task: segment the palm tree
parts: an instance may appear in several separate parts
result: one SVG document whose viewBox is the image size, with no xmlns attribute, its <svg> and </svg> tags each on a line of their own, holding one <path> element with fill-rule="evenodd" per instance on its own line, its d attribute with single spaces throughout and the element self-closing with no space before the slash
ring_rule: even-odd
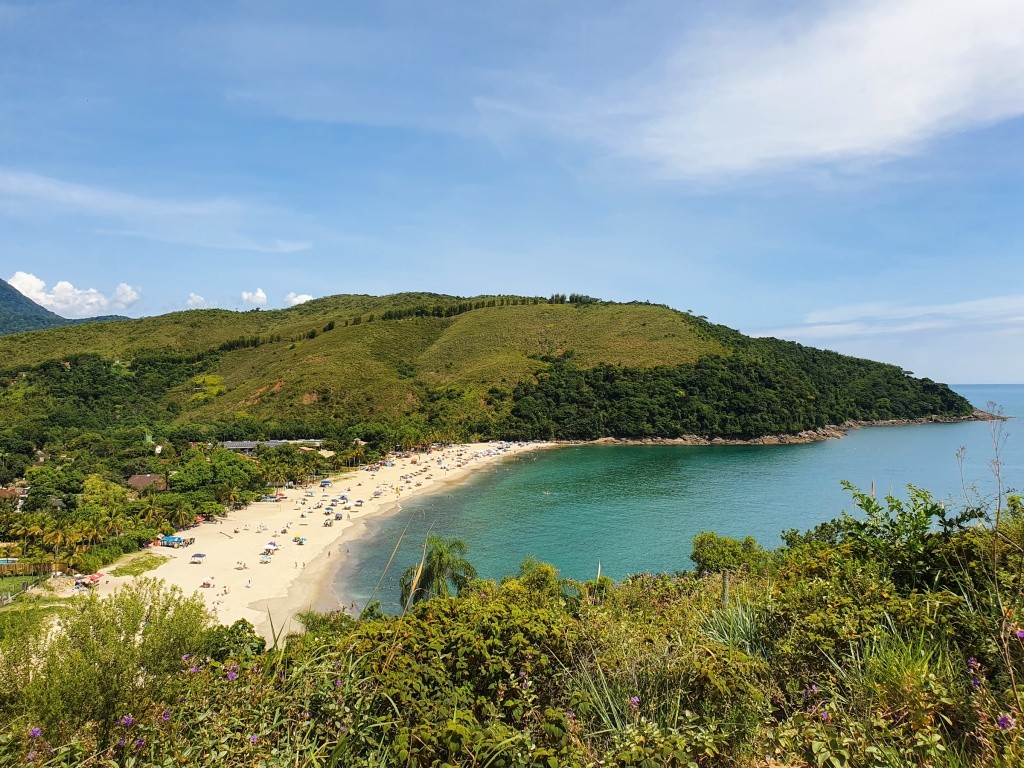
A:
<svg viewBox="0 0 1024 768">
<path fill-rule="evenodd" d="M 164 518 L 165 512 L 159 503 L 158 498 L 155 492 L 148 492 L 143 495 L 142 500 L 142 504 L 139 510 L 139 517 L 142 522 L 152 524 L 161 522 Z"/>
<path fill-rule="evenodd" d="M 468 547 L 462 539 L 454 538 L 445 540 L 431 533 L 426 540 L 421 561 L 407 569 L 400 578 L 401 600 L 402 604 L 406 609 L 414 603 L 437 596 L 451 596 L 453 586 L 456 593 L 476 577 L 476 570 L 465 557 Z"/>
</svg>

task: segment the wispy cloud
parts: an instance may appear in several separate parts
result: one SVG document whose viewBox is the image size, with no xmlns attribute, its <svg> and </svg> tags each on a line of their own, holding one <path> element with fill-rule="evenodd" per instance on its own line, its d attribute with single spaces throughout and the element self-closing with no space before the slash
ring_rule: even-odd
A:
<svg viewBox="0 0 1024 768">
<path fill-rule="evenodd" d="M 122 282 L 118 284 L 109 296 L 94 288 L 80 289 L 68 281 L 60 280 L 49 290 L 45 281 L 30 273 L 18 271 L 6 281 L 27 297 L 44 307 L 62 316 L 72 318 L 92 317 L 114 311 L 124 310 L 141 300 L 141 292 L 139 288 Z"/>
<path fill-rule="evenodd" d="M 925 331 L 945 330 L 959 332 L 984 330 L 990 333 L 1018 333 L 1024 330 L 1024 293 L 943 304 L 907 305 L 880 302 L 832 308 L 808 313 L 803 323 L 760 331 L 753 335 L 814 342 L 823 340 L 919 333 Z"/>
<path fill-rule="evenodd" d="M 521 94 L 481 99 L 478 103 L 485 112 L 500 112 L 501 120 L 599 142 L 621 156 L 639 159 L 667 178 L 715 177 L 817 164 L 864 164 L 917 152 L 938 137 L 987 125 L 1024 114 L 1024 3 L 1016 0 L 862 0 L 850 3 L 820 3 L 786 17 L 770 19 L 732 18 L 690 27 L 661 63 L 573 93 L 551 87 L 536 88 L 532 99 Z"/>
<path fill-rule="evenodd" d="M 96 234 L 136 237 L 170 243 L 218 249 L 244 250 L 267 253 L 292 253 L 312 247 L 312 243 L 302 240 L 256 237 L 246 233 L 246 229 L 259 227 L 267 212 L 256 210 L 238 201 L 227 199 L 192 200 L 168 200 L 139 196 L 25 172 L 0 169 L 0 203 L 9 215 L 86 215 L 102 222 L 120 222 L 128 227 L 96 227 Z"/>
</svg>

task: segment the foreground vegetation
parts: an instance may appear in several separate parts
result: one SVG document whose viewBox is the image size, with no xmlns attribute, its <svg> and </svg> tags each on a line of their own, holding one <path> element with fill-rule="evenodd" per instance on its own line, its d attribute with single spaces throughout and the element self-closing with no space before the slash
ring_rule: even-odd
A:
<svg viewBox="0 0 1024 768">
<path fill-rule="evenodd" d="M 948 511 L 923 491 L 911 488 L 908 498 L 879 500 L 851 488 L 861 513 L 785 536 L 786 546 L 774 551 L 706 532 L 694 540 L 694 572 L 633 576 L 622 583 L 566 581 L 550 566 L 528 559 L 517 575 L 497 583 L 474 579 L 458 543 L 434 539 L 407 573 L 410 609 L 392 618 L 371 609 L 357 620 L 342 613 L 304 616 L 307 631 L 265 648 L 250 626 L 212 627 L 199 602 L 144 579 L 108 601 L 87 597 L 65 609 L 56 632 L 31 612 L 0 616 L 0 762 L 12 765 L 79 766 L 695 766 L 1020 766 L 1024 760 L 1020 679 L 1024 672 L 1024 506 L 1018 496 L 991 509 Z M 456 597 L 431 596 L 461 584 Z"/>
</svg>

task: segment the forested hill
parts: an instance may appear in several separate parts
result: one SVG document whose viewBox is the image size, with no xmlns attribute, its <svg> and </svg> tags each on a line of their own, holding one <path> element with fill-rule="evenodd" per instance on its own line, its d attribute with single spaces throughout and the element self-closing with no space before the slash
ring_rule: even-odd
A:
<svg viewBox="0 0 1024 768">
<path fill-rule="evenodd" d="M 746 437 L 793 432 L 845 421 L 970 415 L 970 405 L 944 385 L 911 376 L 900 368 L 772 339 L 753 339 L 689 313 L 644 303 L 610 303 L 583 296 L 461 298 L 434 294 L 401 294 L 383 297 L 339 295 L 276 311 L 195 310 L 136 320 L 63 327 L 0 338 L 0 421 L 37 447 L 57 433 L 103 430 L 136 426 L 183 439 L 319 436 L 340 439 L 361 438 L 379 445 L 477 437 L 558 438 L 713 436 Z"/>
</svg>

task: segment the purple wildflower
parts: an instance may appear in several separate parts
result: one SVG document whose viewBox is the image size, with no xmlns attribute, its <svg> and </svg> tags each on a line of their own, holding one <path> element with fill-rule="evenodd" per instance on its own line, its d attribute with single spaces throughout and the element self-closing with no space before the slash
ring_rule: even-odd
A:
<svg viewBox="0 0 1024 768">
<path fill-rule="evenodd" d="M 967 670 L 969 673 L 973 673 L 979 670 L 980 665 L 976 658 L 972 657 L 967 660 Z"/>
<path fill-rule="evenodd" d="M 335 688 L 336 687 L 340 687 L 343 685 L 343 681 L 339 679 L 334 681 Z"/>
<path fill-rule="evenodd" d="M 1018 629 L 1015 634 L 1018 639 L 1024 640 L 1024 629 Z"/>
<path fill-rule="evenodd" d="M 632 696 L 629 701 L 629 705 L 632 710 L 635 711 L 639 708 L 640 704 L 640 698 L 637 696 Z"/>
<path fill-rule="evenodd" d="M 980 688 L 981 684 L 980 678 L 974 677 L 971 680 L 971 684 L 974 689 L 976 689 Z"/>
<path fill-rule="evenodd" d="M 134 747 L 136 750 L 141 749 L 144 745 L 145 744 L 144 739 L 141 738 L 137 738 L 134 743 Z"/>
<path fill-rule="evenodd" d="M 120 738 L 117 744 L 118 747 L 123 747 L 126 743 L 126 738 L 122 737 L 123 738 Z"/>
<path fill-rule="evenodd" d="M 29 752 L 27 756 L 26 755 L 27 762 L 34 762 L 36 757 L 36 753 L 34 751 L 30 751 L 32 752 Z"/>
<path fill-rule="evenodd" d="M 830 713 L 826 710 L 822 710 L 820 714 L 821 719 L 826 722 L 830 721 L 831 717 Z"/>
<path fill-rule="evenodd" d="M 567 710 L 566 713 L 566 719 L 571 722 L 576 720 L 576 718 L 575 713 L 571 710 Z"/>
<path fill-rule="evenodd" d="M 123 726 L 127 727 L 132 725 L 134 721 L 134 717 L 130 714 L 126 714 L 119 719 L 119 723 Z"/>
<path fill-rule="evenodd" d="M 160 716 L 160 720 L 163 722 L 167 722 L 170 718 L 171 714 L 171 709 L 165 709 Z"/>
<path fill-rule="evenodd" d="M 230 681 L 234 681 L 237 677 L 237 673 L 233 670 L 229 670 L 227 674 L 227 679 Z"/>
<path fill-rule="evenodd" d="M 186 653 L 181 657 L 183 662 L 184 661 L 188 661 L 191 656 L 191 654 Z"/>
<path fill-rule="evenodd" d="M 249 742 L 252 744 L 256 744 L 258 740 L 257 734 L 253 734 L 249 736 Z"/>
<path fill-rule="evenodd" d="M 31 739 L 36 739 L 41 736 L 42 730 L 40 727 L 36 726 L 31 729 L 29 733 Z"/>
<path fill-rule="evenodd" d="M 1008 715 L 1002 715 L 997 719 L 997 724 L 1000 729 L 1004 731 L 1012 730 L 1017 725 L 1014 719 Z"/>
</svg>

